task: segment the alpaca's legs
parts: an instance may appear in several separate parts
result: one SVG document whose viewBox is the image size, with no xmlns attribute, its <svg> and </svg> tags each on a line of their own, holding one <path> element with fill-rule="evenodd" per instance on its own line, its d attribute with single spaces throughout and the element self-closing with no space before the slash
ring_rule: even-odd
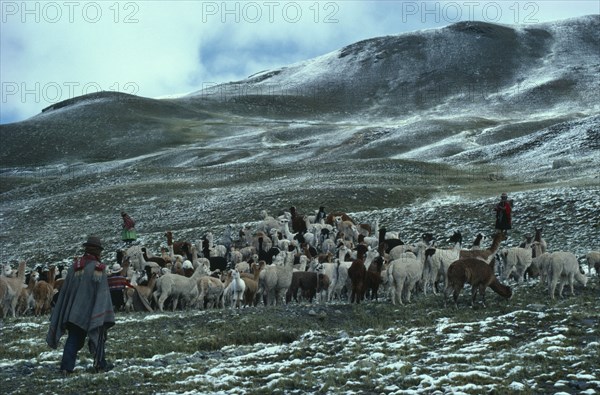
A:
<svg viewBox="0 0 600 395">
<path fill-rule="evenodd" d="M 549 291 L 551 299 L 555 299 L 555 291 L 557 283 L 557 279 L 552 278 L 549 288 Z"/>
<path fill-rule="evenodd" d="M 574 289 L 574 275 L 573 273 L 569 275 L 569 282 L 571 294 L 571 296 L 575 296 Z"/>
<path fill-rule="evenodd" d="M 486 307 L 485 298 L 485 294 L 487 286 L 485 284 L 481 284 L 479 288 L 479 292 L 481 295 L 482 303 L 484 307 Z"/>
<path fill-rule="evenodd" d="M 563 298 L 563 289 L 567 279 L 561 278 L 559 284 L 559 297 L 562 298 Z"/>
<path fill-rule="evenodd" d="M 454 288 L 453 297 L 456 309 L 457 307 L 458 309 L 458 303 L 457 303 L 460 293 L 462 289 L 462 286 L 459 286 L 455 285 Z"/>
</svg>

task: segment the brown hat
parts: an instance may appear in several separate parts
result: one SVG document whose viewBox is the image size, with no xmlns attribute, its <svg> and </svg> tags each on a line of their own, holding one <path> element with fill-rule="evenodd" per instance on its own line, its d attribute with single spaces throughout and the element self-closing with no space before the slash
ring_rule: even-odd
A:
<svg viewBox="0 0 600 395">
<path fill-rule="evenodd" d="M 96 236 L 89 236 L 86 242 L 84 243 L 83 244 L 84 247 L 96 247 L 102 250 L 103 249 L 102 242 L 100 238 Z"/>
</svg>

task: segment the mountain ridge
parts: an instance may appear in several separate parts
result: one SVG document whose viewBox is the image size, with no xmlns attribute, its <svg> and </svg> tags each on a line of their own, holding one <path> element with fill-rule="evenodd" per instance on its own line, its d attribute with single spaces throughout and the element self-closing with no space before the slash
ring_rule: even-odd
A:
<svg viewBox="0 0 600 395">
<path fill-rule="evenodd" d="M 522 26 L 501 25 L 482 22 L 461 22 L 440 28 L 365 39 L 318 57 L 277 69 L 258 72 L 243 80 L 219 85 L 178 98 L 157 100 L 119 93 L 104 92 L 78 97 L 56 104 L 42 113 L 21 122 L 0 126 L 0 136 L 3 142 L 0 158 L 3 167 L 35 166 L 77 162 L 89 163 L 141 157 L 157 153 L 170 165 L 178 162 L 166 157 L 169 148 L 179 148 L 205 156 L 184 163 L 203 164 L 242 158 L 266 158 L 260 152 L 277 149 L 276 157 L 284 158 L 286 149 L 293 158 L 300 147 L 323 153 L 330 149 L 348 156 L 361 152 L 360 158 L 378 152 L 389 157 L 402 156 L 427 144 L 440 145 L 446 139 L 466 134 L 485 135 L 498 143 L 529 134 L 552 125 L 594 116 L 600 112 L 600 58 L 593 50 L 600 48 L 600 16 L 593 15 L 550 23 Z M 458 141 L 433 161 L 462 153 L 461 144 L 474 140 L 466 138 Z M 220 155 L 218 151 L 230 151 L 236 146 L 244 146 L 247 151 Z M 353 150 L 342 147 L 349 142 L 366 145 Z M 85 146 L 80 142 L 95 142 Z"/>
</svg>

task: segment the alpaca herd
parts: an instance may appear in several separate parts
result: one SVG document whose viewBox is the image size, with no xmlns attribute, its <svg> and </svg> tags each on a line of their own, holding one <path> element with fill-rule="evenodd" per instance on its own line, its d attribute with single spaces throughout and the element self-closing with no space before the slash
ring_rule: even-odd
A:
<svg viewBox="0 0 600 395">
<path fill-rule="evenodd" d="M 536 229 L 535 236 L 529 237 L 518 247 L 500 248 L 507 236 L 499 231 L 488 241 L 482 233 L 477 235 L 470 249 L 463 249 L 463 237 L 459 231 L 454 232 L 447 247 L 439 247 L 432 233 L 424 233 L 415 244 L 405 244 L 395 232 L 389 232 L 377 224 L 359 224 L 344 212 L 331 213 L 317 222 L 314 216 L 304 216 L 294 208 L 278 217 L 270 216 L 265 210 L 254 230 L 244 226 L 235 236 L 232 226 L 228 226 L 218 243 L 210 232 L 196 243 L 187 240 L 175 241 L 172 231 L 165 232 L 167 246 L 154 256 L 150 246 L 135 245 L 117 252 L 117 262 L 132 285 L 123 291 L 125 311 L 141 310 L 235 308 L 260 305 L 273 306 L 304 301 L 308 302 L 327 303 L 337 300 L 350 303 L 360 303 L 367 299 L 377 300 L 381 293 L 393 304 L 410 304 L 414 293 L 443 295 L 444 306 L 451 293 L 457 308 L 459 295 L 467 283 L 471 288 L 471 306 L 475 303 L 478 293 L 485 307 L 485 292 L 488 287 L 505 299 L 511 299 L 513 291 L 506 283 L 514 279 L 518 284 L 532 277 L 539 277 L 540 284 L 546 286 L 550 297 L 554 300 L 557 286 L 559 298 L 563 296 L 563 287 L 568 284 L 574 296 L 574 282 L 586 285 L 589 278 L 581 272 L 578 258 L 573 253 L 562 251 L 549 252 L 541 229 Z M 26 262 L 22 261 L 16 272 L 8 265 L 3 265 L 0 280 L 0 310 L 2 315 L 47 314 L 51 308 L 52 299 L 61 288 L 63 268 L 53 266 L 41 273 L 39 268 L 26 274 Z M 591 251 L 586 257 L 589 269 L 600 273 L 600 252 Z"/>
</svg>

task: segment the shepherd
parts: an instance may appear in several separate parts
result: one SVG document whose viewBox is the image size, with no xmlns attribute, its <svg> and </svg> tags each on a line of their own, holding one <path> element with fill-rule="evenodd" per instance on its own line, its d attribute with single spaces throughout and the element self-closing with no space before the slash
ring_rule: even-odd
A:
<svg viewBox="0 0 600 395">
<path fill-rule="evenodd" d="M 499 203 L 494 207 L 496 214 L 496 220 L 495 227 L 497 231 L 502 232 L 506 234 L 512 227 L 511 216 L 513 204 L 513 199 L 509 200 L 506 192 L 501 194 L 501 199 Z"/>
<path fill-rule="evenodd" d="M 121 235 L 122 239 L 125 243 L 129 244 L 137 239 L 137 234 L 135 228 L 135 222 L 125 211 L 121 211 L 121 215 L 123 220 L 123 229 Z"/>
<path fill-rule="evenodd" d="M 47 344 L 53 349 L 57 349 L 60 338 L 68 331 L 68 337 L 64 346 L 60 370 L 61 375 L 65 377 L 74 372 L 78 351 L 82 349 L 87 336 L 90 353 L 94 356 L 93 368 L 98 372 L 104 372 L 110 370 L 114 365 L 105 360 L 105 343 L 107 330 L 115 325 L 115 317 L 107 279 L 106 265 L 101 262 L 100 257 L 103 247 L 100 238 L 91 235 L 84 244 L 85 252 L 80 258 L 76 258 L 73 264 L 68 270 L 67 275 L 51 314 L 50 325 L 46 339 Z"/>
</svg>

